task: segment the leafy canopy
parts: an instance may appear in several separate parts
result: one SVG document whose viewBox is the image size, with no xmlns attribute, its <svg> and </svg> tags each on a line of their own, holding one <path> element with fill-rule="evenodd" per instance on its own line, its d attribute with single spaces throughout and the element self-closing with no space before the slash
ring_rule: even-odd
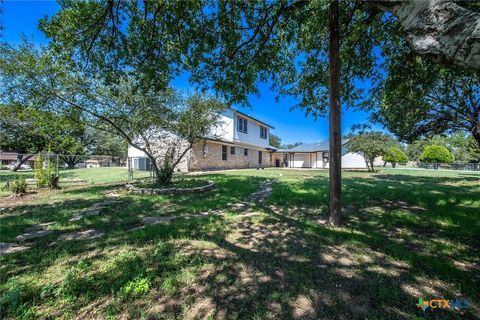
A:
<svg viewBox="0 0 480 320">
<path fill-rule="evenodd" d="M 393 144 L 392 138 L 385 134 L 381 132 L 377 131 L 372 131 L 368 132 L 363 132 L 356 135 L 348 135 L 349 140 L 347 144 L 347 148 L 349 152 L 359 153 L 363 155 L 364 157 L 369 171 L 374 171 L 373 165 L 376 158 L 385 155 L 388 151 L 389 147 Z"/>
<path fill-rule="evenodd" d="M 434 145 L 430 145 L 432 146 L 427 146 L 420 157 L 420 161 L 430 163 L 451 163 L 455 160 L 452 154 L 446 147 L 442 146 Z"/>
<path fill-rule="evenodd" d="M 407 162 L 408 158 L 404 152 L 399 147 L 393 146 L 389 148 L 388 148 L 387 152 L 383 155 L 383 160 L 387 162 L 396 163 L 400 163 Z"/>
</svg>

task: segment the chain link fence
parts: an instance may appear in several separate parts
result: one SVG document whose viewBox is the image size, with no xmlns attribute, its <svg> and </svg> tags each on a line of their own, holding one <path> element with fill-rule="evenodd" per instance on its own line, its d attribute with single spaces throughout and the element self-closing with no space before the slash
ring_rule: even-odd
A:
<svg viewBox="0 0 480 320">
<path fill-rule="evenodd" d="M 88 168 L 111 167 L 123 167 L 127 168 L 127 156 L 105 155 L 78 155 L 66 154 L 48 153 L 26 154 L 11 152 L 0 152 L 0 170 L 34 170 L 35 161 L 40 157 L 43 159 L 44 165 L 49 162 L 54 163 L 56 170 Z"/>
<path fill-rule="evenodd" d="M 480 171 L 480 163 L 451 163 L 453 164 L 430 163 L 412 162 L 414 161 L 403 164 L 396 164 L 395 168 L 410 169 L 415 169 L 438 170 L 447 170 L 468 171 Z M 392 167 L 391 164 L 388 164 L 384 167 Z"/>
</svg>

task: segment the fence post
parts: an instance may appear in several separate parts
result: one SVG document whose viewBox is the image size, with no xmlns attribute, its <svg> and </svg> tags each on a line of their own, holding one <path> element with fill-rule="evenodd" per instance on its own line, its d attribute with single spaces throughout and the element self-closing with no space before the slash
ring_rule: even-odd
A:
<svg viewBox="0 0 480 320">
<path fill-rule="evenodd" d="M 56 158 L 56 177 L 59 177 L 59 156 L 57 153 Z"/>
</svg>

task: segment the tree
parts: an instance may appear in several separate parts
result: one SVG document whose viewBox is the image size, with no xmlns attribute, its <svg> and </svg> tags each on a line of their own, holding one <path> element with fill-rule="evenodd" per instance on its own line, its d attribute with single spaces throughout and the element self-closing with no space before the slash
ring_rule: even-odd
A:
<svg viewBox="0 0 480 320">
<path fill-rule="evenodd" d="M 56 114 L 49 111 L 40 110 L 30 106 L 26 107 L 16 104 L 6 105 L 0 107 L 0 149 L 14 151 L 19 153 L 17 161 L 11 169 L 15 171 L 24 163 L 34 155 L 47 149 L 60 155 L 61 159 L 67 163 L 69 167 L 73 167 L 79 160 L 78 155 L 86 154 L 85 153 L 88 142 L 85 137 L 84 126 L 79 120 L 79 114 L 74 116 L 75 112 L 69 112 L 69 114 Z"/>
<path fill-rule="evenodd" d="M 412 52 L 428 56 L 435 61 L 451 64 L 471 70 L 480 71 L 480 47 L 473 41 L 468 40 L 477 38 L 480 27 L 480 4 L 476 1 L 422 0 L 424 1 L 371 1 L 371 5 L 376 8 L 394 14 L 397 18 L 406 36 L 406 40 Z"/>
<path fill-rule="evenodd" d="M 462 130 L 449 136 L 442 136 L 436 135 L 432 137 L 415 141 L 407 145 L 407 153 L 410 159 L 416 161 L 420 161 L 420 157 L 426 147 L 432 145 L 437 145 L 445 147 L 452 153 L 456 162 L 465 163 L 476 163 L 480 161 L 480 148 L 472 136 L 467 136 Z"/>
<path fill-rule="evenodd" d="M 329 92 L 329 162 L 329 213 L 328 220 L 330 224 L 337 225 L 341 225 L 341 131 L 341 115 L 340 92 L 340 44 L 339 5 L 337 1 L 331 1 L 329 8 L 329 78 L 328 86 Z"/>
<path fill-rule="evenodd" d="M 51 121 L 47 114 L 31 109 L 24 109 L 17 105 L 0 105 L 0 150 L 15 151 L 18 153 L 16 164 L 11 169 L 16 172 L 20 167 L 23 164 L 35 154 L 45 149 L 48 143 L 48 138 L 44 133 L 50 129 Z"/>
<path fill-rule="evenodd" d="M 396 163 L 400 163 L 407 162 L 408 158 L 404 152 L 398 147 L 393 146 L 389 148 L 388 148 L 387 152 L 383 155 L 383 159 L 385 162 L 389 162 L 391 163 L 393 168 L 397 167 L 396 166 Z"/>
<path fill-rule="evenodd" d="M 278 136 L 272 133 L 270 133 L 269 136 L 269 145 L 274 147 L 276 148 L 280 148 L 281 144 L 281 138 Z"/>
<path fill-rule="evenodd" d="M 429 145 L 431 146 L 427 146 L 420 157 L 420 161 L 428 163 L 451 163 L 455 160 L 452 154 L 446 147 L 435 145 Z"/>
<path fill-rule="evenodd" d="M 126 76 L 111 83 L 106 80 L 102 81 L 78 67 L 76 62 L 66 57 L 58 57 L 59 53 L 52 49 L 45 49 L 40 52 L 27 44 L 17 49 L 5 45 L 0 48 L 0 73 L 2 81 L 3 98 L 13 104 L 22 104 L 24 108 L 38 108 L 49 114 L 60 114 L 76 110 L 82 114 L 82 121 L 93 127 L 100 123 L 104 126 L 96 128 L 115 132 L 131 145 L 147 155 L 156 174 L 157 184 L 170 183 L 174 169 L 195 142 L 207 135 L 218 123 L 221 114 L 225 109 L 225 105 L 215 98 L 201 96 L 197 94 L 185 97 L 170 89 L 160 91 L 154 87 L 144 86 L 141 78 Z M 172 146 L 164 150 L 157 148 L 155 144 L 163 139 L 176 139 L 178 144 L 187 146 L 181 149 Z"/>
<path fill-rule="evenodd" d="M 388 75 L 385 85 L 377 88 L 382 93 L 376 96 L 380 102 L 375 118 L 403 140 L 408 141 L 416 140 L 420 137 L 446 133 L 450 134 L 460 130 L 470 132 L 480 147 L 480 74 L 452 68 L 446 68 L 419 57 L 412 57 L 408 53 L 389 63 Z"/>
<path fill-rule="evenodd" d="M 369 172 L 374 172 L 374 163 L 375 159 L 386 154 L 388 150 L 392 143 L 391 138 L 387 135 L 381 132 L 375 131 L 369 132 L 364 132 L 357 135 L 350 135 L 349 140 L 347 146 L 348 151 L 351 152 L 358 153 L 363 155 Z"/>
<path fill-rule="evenodd" d="M 110 156 L 113 162 L 118 164 L 119 160 L 127 158 L 128 144 L 125 139 L 120 136 L 106 130 L 107 127 L 101 123 L 97 123 L 94 127 L 104 127 L 103 130 L 96 129 L 93 127 L 87 127 L 87 136 L 89 137 L 90 141 L 89 145 L 87 146 L 89 154 L 95 155 Z"/>
</svg>

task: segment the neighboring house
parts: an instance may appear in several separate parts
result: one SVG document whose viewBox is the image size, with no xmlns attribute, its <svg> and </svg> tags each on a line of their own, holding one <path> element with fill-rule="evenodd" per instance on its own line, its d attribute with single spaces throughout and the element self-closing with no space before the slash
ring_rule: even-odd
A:
<svg viewBox="0 0 480 320">
<path fill-rule="evenodd" d="M 328 142 L 308 144 L 304 144 L 291 149 L 279 149 L 269 146 L 269 136 L 272 126 L 262 121 L 237 110 L 231 109 L 222 114 L 221 124 L 216 127 L 209 136 L 194 145 L 176 169 L 183 172 L 194 171 L 230 169 L 275 167 L 308 168 L 328 168 Z M 150 170 L 150 161 L 143 152 L 129 145 L 128 154 L 130 167 L 137 170 Z M 345 140 L 342 149 L 342 168 L 367 168 L 364 159 L 361 155 L 347 152 L 345 146 Z"/>
<path fill-rule="evenodd" d="M 18 154 L 17 152 L 0 152 L 0 169 L 5 168 L 16 163 L 17 162 Z M 35 155 L 34 155 L 25 162 L 24 165 L 26 165 L 33 169 L 34 166 L 34 161 L 36 157 Z"/>
<path fill-rule="evenodd" d="M 306 144 L 302 144 L 290 149 L 277 149 L 274 156 L 274 166 L 284 166 L 292 168 L 329 168 L 329 141 L 324 142 L 319 142 Z M 361 169 L 366 168 L 365 158 L 361 154 L 348 152 L 346 146 L 348 144 L 348 140 L 342 140 L 342 168 Z"/>
</svg>

